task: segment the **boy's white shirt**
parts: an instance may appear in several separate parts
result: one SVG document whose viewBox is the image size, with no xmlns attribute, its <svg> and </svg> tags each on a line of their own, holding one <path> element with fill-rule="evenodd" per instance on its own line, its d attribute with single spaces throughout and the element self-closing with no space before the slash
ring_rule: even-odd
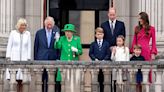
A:
<svg viewBox="0 0 164 92">
<path fill-rule="evenodd" d="M 112 51 L 111 58 L 113 61 L 129 61 L 130 59 L 129 55 L 130 57 L 129 52 L 129 48 L 127 47 L 123 47 L 125 46 L 119 47 L 117 45 L 116 49 L 116 53 L 114 54 Z"/>
</svg>

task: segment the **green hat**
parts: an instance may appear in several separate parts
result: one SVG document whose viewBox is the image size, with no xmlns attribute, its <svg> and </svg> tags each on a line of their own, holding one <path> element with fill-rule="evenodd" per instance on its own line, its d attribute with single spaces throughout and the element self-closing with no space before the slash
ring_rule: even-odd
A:
<svg viewBox="0 0 164 92">
<path fill-rule="evenodd" d="M 75 27 L 73 24 L 65 24 L 64 27 L 65 28 L 61 31 L 65 31 L 63 32 L 68 31 L 76 32 Z"/>
</svg>

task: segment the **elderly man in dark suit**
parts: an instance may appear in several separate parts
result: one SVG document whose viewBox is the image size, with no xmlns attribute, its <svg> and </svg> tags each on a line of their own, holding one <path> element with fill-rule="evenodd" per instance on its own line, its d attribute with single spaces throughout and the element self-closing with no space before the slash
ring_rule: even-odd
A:
<svg viewBox="0 0 164 92">
<path fill-rule="evenodd" d="M 56 26 L 55 25 L 54 19 L 51 17 L 47 17 L 44 22 L 45 26 L 45 27 L 37 31 L 35 36 L 34 49 L 34 60 L 55 60 L 59 58 L 59 54 L 57 50 L 55 49 L 54 48 L 54 43 L 58 38 L 59 40 L 60 35 L 59 34 L 59 28 Z"/>
<path fill-rule="evenodd" d="M 101 24 L 102 29 L 103 27 L 104 33 L 104 40 L 108 41 L 108 42 L 110 45 L 110 51 L 111 49 L 109 56 L 111 56 L 111 52 L 113 48 L 113 46 L 116 46 L 116 39 L 119 35 L 123 35 L 125 38 L 126 34 L 124 22 L 120 21 L 116 19 L 116 9 L 112 7 L 108 10 L 110 11 L 108 13 L 109 20 L 108 20 L 105 22 Z M 116 81 L 114 80 L 112 84 L 114 84 L 114 87 L 113 85 L 114 92 L 116 92 Z"/>
</svg>

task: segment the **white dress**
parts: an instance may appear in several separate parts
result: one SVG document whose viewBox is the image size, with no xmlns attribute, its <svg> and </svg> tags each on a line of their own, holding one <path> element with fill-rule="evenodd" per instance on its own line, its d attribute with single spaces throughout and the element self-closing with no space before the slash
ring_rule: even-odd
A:
<svg viewBox="0 0 164 92">
<path fill-rule="evenodd" d="M 112 51 L 111 59 L 114 61 L 129 61 L 130 60 L 129 53 L 129 48 L 127 47 L 123 47 L 125 46 L 119 47 L 117 45 L 116 50 L 115 56 L 113 52 Z"/>
<path fill-rule="evenodd" d="M 129 53 L 129 48 L 127 47 L 123 47 L 125 46 L 119 47 L 117 45 L 116 49 L 116 53 L 114 55 L 113 51 L 111 55 L 111 60 L 116 61 L 116 62 L 119 61 L 129 61 L 130 60 Z M 127 71 L 125 69 L 121 70 L 123 69 L 113 69 L 112 72 L 112 80 L 117 80 L 118 83 L 122 83 L 122 80 L 127 79 L 122 77 L 124 76 L 121 75 L 123 75 L 122 71 Z"/>
<path fill-rule="evenodd" d="M 12 30 L 9 37 L 8 41 L 6 54 L 6 58 L 9 58 L 13 61 L 28 61 L 26 60 L 31 59 L 31 36 L 29 31 L 25 31 L 22 33 L 21 33 L 17 30 Z"/>
</svg>

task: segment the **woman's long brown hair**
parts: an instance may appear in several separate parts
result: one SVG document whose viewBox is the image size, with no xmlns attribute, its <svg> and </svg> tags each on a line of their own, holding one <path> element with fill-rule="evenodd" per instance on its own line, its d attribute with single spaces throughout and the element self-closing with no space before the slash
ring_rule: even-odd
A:
<svg viewBox="0 0 164 92">
<path fill-rule="evenodd" d="M 145 27 L 145 33 L 148 37 L 149 33 L 150 27 L 148 15 L 146 12 L 140 12 L 139 15 L 140 15 L 140 19 L 142 19 L 144 23 Z M 135 34 L 138 34 L 143 27 L 144 26 L 140 24 L 140 21 L 139 24 L 135 29 Z"/>
</svg>

